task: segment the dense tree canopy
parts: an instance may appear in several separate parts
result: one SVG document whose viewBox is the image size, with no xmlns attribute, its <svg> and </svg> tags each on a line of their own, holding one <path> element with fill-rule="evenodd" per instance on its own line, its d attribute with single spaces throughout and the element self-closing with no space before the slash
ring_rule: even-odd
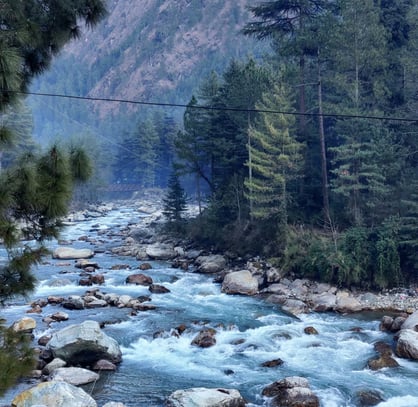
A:
<svg viewBox="0 0 418 407">
<path fill-rule="evenodd" d="M 409 118 L 416 115 L 417 97 L 416 51 L 418 43 L 416 17 L 417 1 L 385 1 L 317 0 L 289 1 L 262 1 L 249 7 L 253 19 L 243 28 L 244 34 L 271 41 L 273 51 L 263 64 L 250 60 L 245 63 L 233 60 L 222 76 L 213 75 L 203 81 L 202 91 L 189 105 L 184 128 L 176 145 L 181 166 L 209 184 L 208 204 L 199 221 L 200 233 L 193 234 L 221 247 L 237 249 L 243 254 L 263 252 L 274 258 L 285 271 L 349 286 L 354 285 L 377 288 L 395 285 L 415 278 L 417 267 L 417 232 L 416 181 L 418 174 L 416 122 L 384 119 L 388 117 Z M 328 205 L 327 216 L 323 216 L 324 205 Z M 266 218 L 273 219 L 275 214 L 276 222 L 264 222 Z M 284 112 L 295 117 L 282 116 Z"/>
</svg>

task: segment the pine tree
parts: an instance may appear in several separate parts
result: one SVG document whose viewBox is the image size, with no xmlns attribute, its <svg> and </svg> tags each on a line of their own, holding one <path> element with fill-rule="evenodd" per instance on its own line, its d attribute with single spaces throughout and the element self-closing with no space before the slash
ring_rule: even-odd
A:
<svg viewBox="0 0 418 407">
<path fill-rule="evenodd" d="M 294 129 L 294 120 L 293 116 L 280 113 L 272 113 L 262 112 L 254 127 L 250 128 L 251 145 L 247 146 L 251 150 L 252 162 L 246 162 L 252 166 L 253 179 L 247 178 L 245 183 L 248 197 L 253 203 L 252 215 L 256 218 L 275 220 L 278 231 L 286 233 L 288 219 L 289 185 L 298 175 L 301 163 L 301 153 L 302 145 L 296 141 L 292 133 Z M 264 94 L 262 100 L 256 107 L 262 111 L 275 110 L 287 112 L 291 110 L 289 96 L 283 85 L 276 85 L 272 92 Z"/>
<path fill-rule="evenodd" d="M 176 172 L 172 170 L 172 173 L 169 178 L 167 194 L 163 200 L 163 213 L 172 227 L 174 225 L 175 229 L 176 228 L 180 227 L 183 220 L 183 215 L 187 207 L 187 197 L 185 192 L 180 183 L 179 178 Z"/>
</svg>

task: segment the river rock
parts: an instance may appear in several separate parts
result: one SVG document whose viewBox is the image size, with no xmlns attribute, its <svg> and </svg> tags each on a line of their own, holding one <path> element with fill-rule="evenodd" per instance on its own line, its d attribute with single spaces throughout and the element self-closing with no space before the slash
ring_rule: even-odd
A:
<svg viewBox="0 0 418 407">
<path fill-rule="evenodd" d="M 45 365 L 42 371 L 42 373 L 46 375 L 50 375 L 55 369 L 61 368 L 66 366 L 67 364 L 65 361 L 59 358 L 54 358 L 53 360 Z"/>
<path fill-rule="evenodd" d="M 416 331 L 418 331 L 418 311 L 416 311 L 409 315 L 408 317 L 401 326 L 401 329 L 408 329 Z"/>
<path fill-rule="evenodd" d="M 418 360 L 418 334 L 415 330 L 409 329 L 402 329 L 399 334 L 399 335 L 396 347 L 396 354 L 401 357 L 416 360 Z"/>
<path fill-rule="evenodd" d="M 85 308 L 85 304 L 83 299 L 79 296 L 74 295 L 69 297 L 62 302 L 62 306 L 67 309 L 74 310 L 80 310 Z"/>
<path fill-rule="evenodd" d="M 97 371 L 115 371 L 117 368 L 117 366 L 111 362 L 105 359 L 101 359 L 94 363 L 93 367 L 92 365 L 92 370 Z"/>
<path fill-rule="evenodd" d="M 84 269 L 85 270 L 91 268 L 95 269 L 99 269 L 100 268 L 97 262 L 92 261 L 85 258 L 81 258 L 80 260 L 79 258 L 75 264 L 75 267 L 80 269 Z"/>
<path fill-rule="evenodd" d="M 53 370 L 48 379 L 48 380 L 63 381 L 73 385 L 77 386 L 93 382 L 98 380 L 100 375 L 87 369 L 75 367 L 60 367 Z"/>
<path fill-rule="evenodd" d="M 304 333 L 308 335 L 318 335 L 318 332 L 316 328 L 312 326 L 309 326 L 304 328 Z"/>
<path fill-rule="evenodd" d="M 157 243 L 159 244 L 150 245 L 146 247 L 145 251 L 148 257 L 152 259 L 163 260 L 171 260 L 177 256 L 173 246 L 165 244 L 161 244 Z"/>
<path fill-rule="evenodd" d="M 36 327 L 36 321 L 32 318 L 28 317 L 24 317 L 19 320 L 13 323 L 12 327 L 11 327 L 13 331 L 17 332 L 26 333 L 32 333 L 32 332 Z"/>
<path fill-rule="evenodd" d="M 57 312 L 51 315 L 50 316 L 51 319 L 57 322 L 67 321 L 69 319 L 69 315 L 67 313 L 60 311 Z"/>
<path fill-rule="evenodd" d="M 254 295 L 258 293 L 258 280 L 252 275 L 250 271 L 246 270 L 240 270 L 242 271 L 231 272 L 226 275 L 223 281 L 222 286 L 222 292 L 229 294 L 233 294 Z"/>
<path fill-rule="evenodd" d="M 204 388 L 190 388 L 192 389 L 178 390 L 172 393 L 166 401 L 165 404 L 166 407 L 197 407 L 195 406 L 204 407 L 245 407 L 246 403 L 238 390 L 218 388 L 214 389 Z"/>
<path fill-rule="evenodd" d="M 384 401 L 383 395 L 380 391 L 374 390 L 363 389 L 356 392 L 356 396 L 355 398 L 357 403 L 356 406 L 363 407 L 374 406 L 379 404 L 379 403 Z"/>
<path fill-rule="evenodd" d="M 211 328 L 206 328 L 202 330 L 201 330 L 197 336 L 193 339 L 191 344 L 194 345 L 204 348 L 207 348 L 215 345 L 216 344 L 216 340 L 215 336 L 216 334 L 216 330 Z"/>
<path fill-rule="evenodd" d="M 326 312 L 334 310 L 336 306 L 336 295 L 328 292 L 322 292 L 324 293 L 310 295 L 310 300 L 309 300 L 312 310 L 316 312 Z"/>
<path fill-rule="evenodd" d="M 277 367 L 283 365 L 284 361 L 282 359 L 278 358 L 279 359 L 276 359 L 264 362 L 260 365 L 263 367 L 269 367 L 267 368 Z"/>
<path fill-rule="evenodd" d="M 351 295 L 351 294 L 345 291 L 338 291 L 336 297 L 336 305 L 335 309 L 337 312 L 346 313 L 350 313 L 362 311 L 363 307 L 359 300 Z"/>
<path fill-rule="evenodd" d="M 90 258 L 94 256 L 94 252 L 92 250 L 88 249 L 76 249 L 68 247 L 59 247 L 54 250 L 52 257 L 55 259 L 85 259 Z"/>
<path fill-rule="evenodd" d="M 227 262 L 224 256 L 220 255 L 209 255 L 207 256 L 200 256 L 196 259 L 196 263 L 198 266 L 197 271 L 201 273 L 216 273 L 222 271 L 225 267 Z"/>
<path fill-rule="evenodd" d="M 296 316 L 300 314 L 307 313 L 309 312 L 309 308 L 305 302 L 301 301 L 302 300 L 288 298 L 283 302 L 282 306 L 282 310 L 288 313 Z"/>
<path fill-rule="evenodd" d="M 286 285 L 282 283 L 275 283 L 268 286 L 262 290 L 262 292 L 267 293 L 269 293 L 277 295 L 289 296 L 291 295 L 291 291 L 288 285 Z"/>
<path fill-rule="evenodd" d="M 151 284 L 149 287 L 149 291 L 152 293 L 161 294 L 165 293 L 169 293 L 170 291 L 170 290 L 162 285 L 158 284 Z"/>
<path fill-rule="evenodd" d="M 318 397 L 310 389 L 308 380 L 302 377 L 289 377 L 273 383 L 263 389 L 262 396 L 273 397 L 270 405 L 274 407 L 318 407 L 320 406 Z"/>
<path fill-rule="evenodd" d="M 141 264 L 140 264 L 138 268 L 143 271 L 149 270 L 152 269 L 152 265 L 150 263 L 146 262 Z"/>
<path fill-rule="evenodd" d="M 62 381 L 51 381 L 41 383 L 21 393 L 14 398 L 12 402 L 12 407 L 31 407 L 35 406 L 50 407 L 97 407 L 97 404 L 93 398 L 82 389 Z"/>
<path fill-rule="evenodd" d="M 371 370 L 378 370 L 383 368 L 398 367 L 399 365 L 397 361 L 393 358 L 393 354 L 391 346 L 385 342 L 379 341 L 374 344 L 374 349 L 378 352 L 379 356 L 368 360 L 367 365 Z"/>
<path fill-rule="evenodd" d="M 79 365 L 83 366 L 90 365 L 100 359 L 106 359 L 114 363 L 119 363 L 121 360 L 121 351 L 117 342 L 112 338 L 103 333 L 98 322 L 89 320 L 79 324 L 71 325 L 53 334 L 47 346 L 53 353 L 54 357 L 58 357 L 73 365 Z"/>
<path fill-rule="evenodd" d="M 265 273 L 266 282 L 269 284 L 276 283 L 280 281 L 283 276 L 283 271 L 280 270 L 274 267 L 271 267 L 267 269 Z"/>
<path fill-rule="evenodd" d="M 102 299 L 96 299 L 92 301 L 89 301 L 86 305 L 87 308 L 100 308 L 108 306 L 108 302 Z"/>
<path fill-rule="evenodd" d="M 146 286 L 150 286 L 153 282 L 152 278 L 149 276 L 145 275 L 141 273 L 137 273 L 139 274 L 135 274 L 129 275 L 126 279 L 126 283 L 131 284 Z"/>
</svg>

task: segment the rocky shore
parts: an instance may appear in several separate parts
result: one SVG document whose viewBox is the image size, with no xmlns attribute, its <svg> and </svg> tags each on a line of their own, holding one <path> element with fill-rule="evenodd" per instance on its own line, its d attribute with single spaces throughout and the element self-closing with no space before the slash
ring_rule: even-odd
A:
<svg viewBox="0 0 418 407">
<path fill-rule="evenodd" d="M 150 292 L 163 294 L 170 291 L 163 286 L 155 283 L 146 273 L 150 266 L 149 261 L 156 260 L 168 261 L 172 266 L 191 273 L 204 273 L 213 276 L 214 283 L 220 284 L 222 292 L 232 295 L 249 295 L 277 305 L 284 311 L 296 318 L 302 313 L 319 312 L 353 313 L 370 311 L 382 315 L 380 329 L 393 333 L 396 343 L 394 347 L 389 344 L 375 344 L 376 357 L 366 363 L 371 370 L 398 366 L 394 356 L 418 360 L 418 296 L 415 288 L 403 288 L 377 293 L 343 290 L 329 284 L 319 283 L 305 279 L 292 279 L 259 257 L 245 260 L 219 253 L 213 253 L 184 241 L 171 238 L 160 231 L 163 218 L 158 204 L 146 200 L 135 203 L 135 209 L 148 215 L 140 225 L 127 225 L 122 232 L 123 243 L 111 249 L 114 255 L 134 257 L 141 265 L 126 279 L 126 283 L 147 286 Z M 39 359 L 37 369 L 33 374 L 41 383 L 13 399 L 12 407 L 24 407 L 33 405 L 54 406 L 66 405 L 96 407 L 97 403 L 77 386 L 97 380 L 97 372 L 104 370 L 116 370 L 121 360 L 121 353 L 117 343 L 103 334 L 98 323 L 94 321 L 86 321 L 82 324 L 68 327 L 38 341 Z M 88 287 L 84 296 L 56 297 L 52 296 L 34 301 L 27 312 L 40 313 L 45 305 L 54 304 L 61 306 L 64 310 L 44 317 L 44 321 L 49 322 L 69 319 L 64 309 L 77 309 L 107 307 L 127 308 L 133 314 L 156 309 L 147 296 L 132 298 L 126 295 L 105 294 L 99 289 L 105 278 L 100 272 L 100 267 L 93 259 L 95 252 L 87 249 L 77 250 L 62 242 L 61 246 L 53 254 L 53 258 L 61 260 L 77 260 L 75 267 L 81 270 L 80 284 Z M 233 389 L 217 389 L 195 388 L 175 391 L 166 401 L 167 407 L 186 407 L 198 405 L 202 407 L 239 407 L 247 405 L 239 392 Z M 311 390 L 306 379 L 298 377 L 289 377 L 266 386 L 261 395 L 271 399 L 271 405 L 290 406 L 319 406 L 319 400 Z M 112 209 L 112 204 L 108 204 L 71 214 L 66 221 L 71 222 L 103 216 L 108 211 Z M 210 328 L 203 328 L 191 343 L 204 348 L 216 345 L 216 331 Z M 30 334 L 35 327 L 33 318 L 26 317 L 14 324 L 14 330 Z M 372 391 L 361 396 L 365 401 L 362 405 L 374 405 L 381 401 Z M 186 327 L 177 326 L 171 334 L 181 335 Z M 125 407 L 122 403 L 110 402 L 102 407 Z M 314 327 L 307 327 L 305 332 L 313 335 L 317 333 Z M 55 397 L 52 402 L 47 400 L 52 393 Z M 79 238 L 89 241 L 89 235 Z M 374 404 L 369 401 L 376 397 Z M 126 267 L 122 264 L 114 267 Z"/>
</svg>

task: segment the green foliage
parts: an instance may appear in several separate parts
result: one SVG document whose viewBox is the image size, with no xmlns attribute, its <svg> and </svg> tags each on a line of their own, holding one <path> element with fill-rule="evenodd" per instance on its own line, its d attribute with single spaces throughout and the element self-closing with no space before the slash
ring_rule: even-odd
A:
<svg viewBox="0 0 418 407">
<path fill-rule="evenodd" d="M 174 157 L 174 138 L 177 131 L 177 127 L 174 121 L 170 116 L 166 116 L 156 113 L 152 117 L 139 121 L 133 130 L 125 134 L 119 144 L 112 164 L 113 182 L 138 184 L 146 188 L 153 187 L 166 187 Z"/>
<path fill-rule="evenodd" d="M 246 179 L 245 184 L 250 202 L 251 215 L 256 218 L 269 219 L 276 221 L 281 225 L 287 226 L 287 209 L 289 201 L 288 184 L 297 177 L 300 168 L 301 158 L 301 144 L 296 141 L 294 135 L 294 120 L 293 116 L 279 113 L 274 114 L 266 112 L 276 110 L 287 112 L 291 110 L 290 104 L 291 100 L 288 93 L 283 86 L 276 85 L 270 93 L 265 93 L 261 102 L 255 106 L 262 111 L 258 120 L 249 130 L 249 158 L 247 162 L 250 176 Z"/>
<path fill-rule="evenodd" d="M 0 373 L 0 396 L 4 394 L 7 389 L 15 383 L 17 379 L 29 373 L 35 366 L 35 357 L 33 349 L 30 346 L 30 336 L 26 334 L 14 332 L 11 328 L 6 328 L 0 322 L 0 336 L 1 340 L 0 353 L 0 364 L 1 368 Z"/>
<path fill-rule="evenodd" d="M 163 201 L 163 214 L 168 221 L 170 230 L 174 230 L 178 232 L 183 229 L 184 223 L 183 215 L 187 208 L 187 196 L 185 192 L 180 183 L 179 177 L 174 170 L 169 178 L 168 185 L 168 190 L 166 195 Z"/>
<path fill-rule="evenodd" d="M 93 170 L 92 166 L 91 161 L 85 150 L 78 146 L 74 146 L 70 148 L 69 157 L 69 163 L 73 179 L 81 182 L 85 182 L 91 177 Z"/>
</svg>

